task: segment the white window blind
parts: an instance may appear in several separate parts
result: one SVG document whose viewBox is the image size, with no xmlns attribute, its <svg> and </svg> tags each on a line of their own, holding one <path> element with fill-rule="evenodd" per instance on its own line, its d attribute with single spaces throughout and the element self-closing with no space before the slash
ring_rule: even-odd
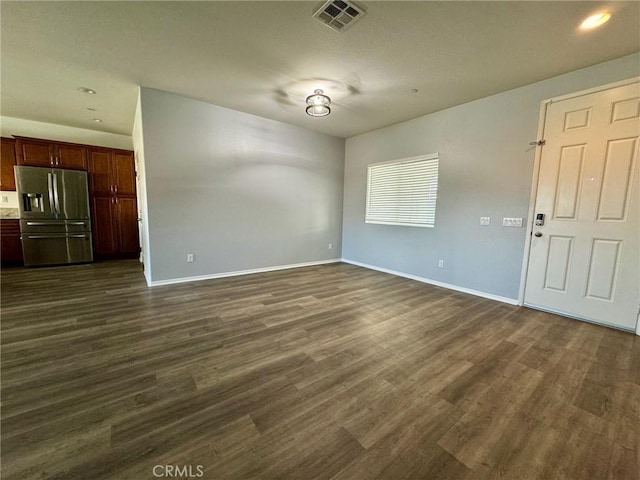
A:
<svg viewBox="0 0 640 480">
<path fill-rule="evenodd" d="M 439 158 L 437 154 L 368 165 L 368 180 L 366 206 L 366 223 L 426 227 L 434 227 L 437 195 Z"/>
</svg>

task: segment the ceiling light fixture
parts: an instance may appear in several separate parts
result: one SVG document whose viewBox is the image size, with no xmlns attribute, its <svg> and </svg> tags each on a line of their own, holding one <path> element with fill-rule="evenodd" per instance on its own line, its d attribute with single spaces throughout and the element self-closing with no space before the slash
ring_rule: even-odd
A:
<svg viewBox="0 0 640 480">
<path fill-rule="evenodd" d="M 311 116 L 316 117 L 320 117 L 327 116 L 331 111 L 330 107 L 331 101 L 330 97 L 323 94 L 323 90 L 319 89 L 316 89 L 313 95 L 311 95 L 306 98 L 306 102 L 308 106 L 306 108 L 306 113 Z"/>
<path fill-rule="evenodd" d="M 94 118 L 93 121 L 97 123 L 102 123 L 102 119 L 96 118 Z"/>
<path fill-rule="evenodd" d="M 607 12 L 601 12 L 590 16 L 583 21 L 580 26 L 581 29 L 586 30 L 592 29 L 600 26 L 607 22 L 610 18 L 611 14 Z"/>
<path fill-rule="evenodd" d="M 78 89 L 80 92 L 93 95 L 97 93 L 95 90 L 89 88 L 83 87 L 79 87 Z"/>
</svg>

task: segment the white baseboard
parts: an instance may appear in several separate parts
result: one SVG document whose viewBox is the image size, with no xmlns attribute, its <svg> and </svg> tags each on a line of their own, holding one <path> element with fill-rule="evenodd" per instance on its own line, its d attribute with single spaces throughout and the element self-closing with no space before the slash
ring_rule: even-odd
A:
<svg viewBox="0 0 640 480">
<path fill-rule="evenodd" d="M 394 275 L 441 287 L 497 301 L 513 305 L 517 305 L 519 304 L 518 300 L 475 290 L 422 277 L 397 271 L 371 265 L 343 258 L 340 261 L 347 263 L 366 268 Z"/>
<path fill-rule="evenodd" d="M 162 280 L 147 282 L 150 287 L 192 282 L 204 280 L 224 278 L 229 277 L 282 270 L 296 268 L 311 266 L 341 262 L 340 258 L 332 259 L 293 264 L 268 267 L 247 270 L 227 272 L 203 275 Z"/>
</svg>

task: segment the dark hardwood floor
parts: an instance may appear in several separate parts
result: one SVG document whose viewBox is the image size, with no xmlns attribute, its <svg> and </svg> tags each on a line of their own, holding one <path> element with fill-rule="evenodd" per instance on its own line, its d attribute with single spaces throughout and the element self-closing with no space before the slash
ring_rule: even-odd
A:
<svg viewBox="0 0 640 480">
<path fill-rule="evenodd" d="M 640 479 L 640 338 L 631 334 L 459 293 L 345 264 L 336 264 L 147 289 L 137 260 L 41 269 L 2 270 L 2 479 L 123 479 L 186 478 L 223 479 L 457 479 L 634 480 Z"/>
</svg>

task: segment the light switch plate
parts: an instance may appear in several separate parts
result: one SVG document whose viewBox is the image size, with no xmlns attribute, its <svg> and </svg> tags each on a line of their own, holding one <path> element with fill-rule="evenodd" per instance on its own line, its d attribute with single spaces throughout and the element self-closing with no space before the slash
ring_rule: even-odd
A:
<svg viewBox="0 0 640 480">
<path fill-rule="evenodd" d="M 480 225 L 483 226 L 489 226 L 490 224 L 490 217 L 480 217 Z"/>
<path fill-rule="evenodd" d="M 523 218 L 505 217 L 504 216 L 502 225 L 505 227 L 522 227 L 523 223 Z"/>
</svg>

